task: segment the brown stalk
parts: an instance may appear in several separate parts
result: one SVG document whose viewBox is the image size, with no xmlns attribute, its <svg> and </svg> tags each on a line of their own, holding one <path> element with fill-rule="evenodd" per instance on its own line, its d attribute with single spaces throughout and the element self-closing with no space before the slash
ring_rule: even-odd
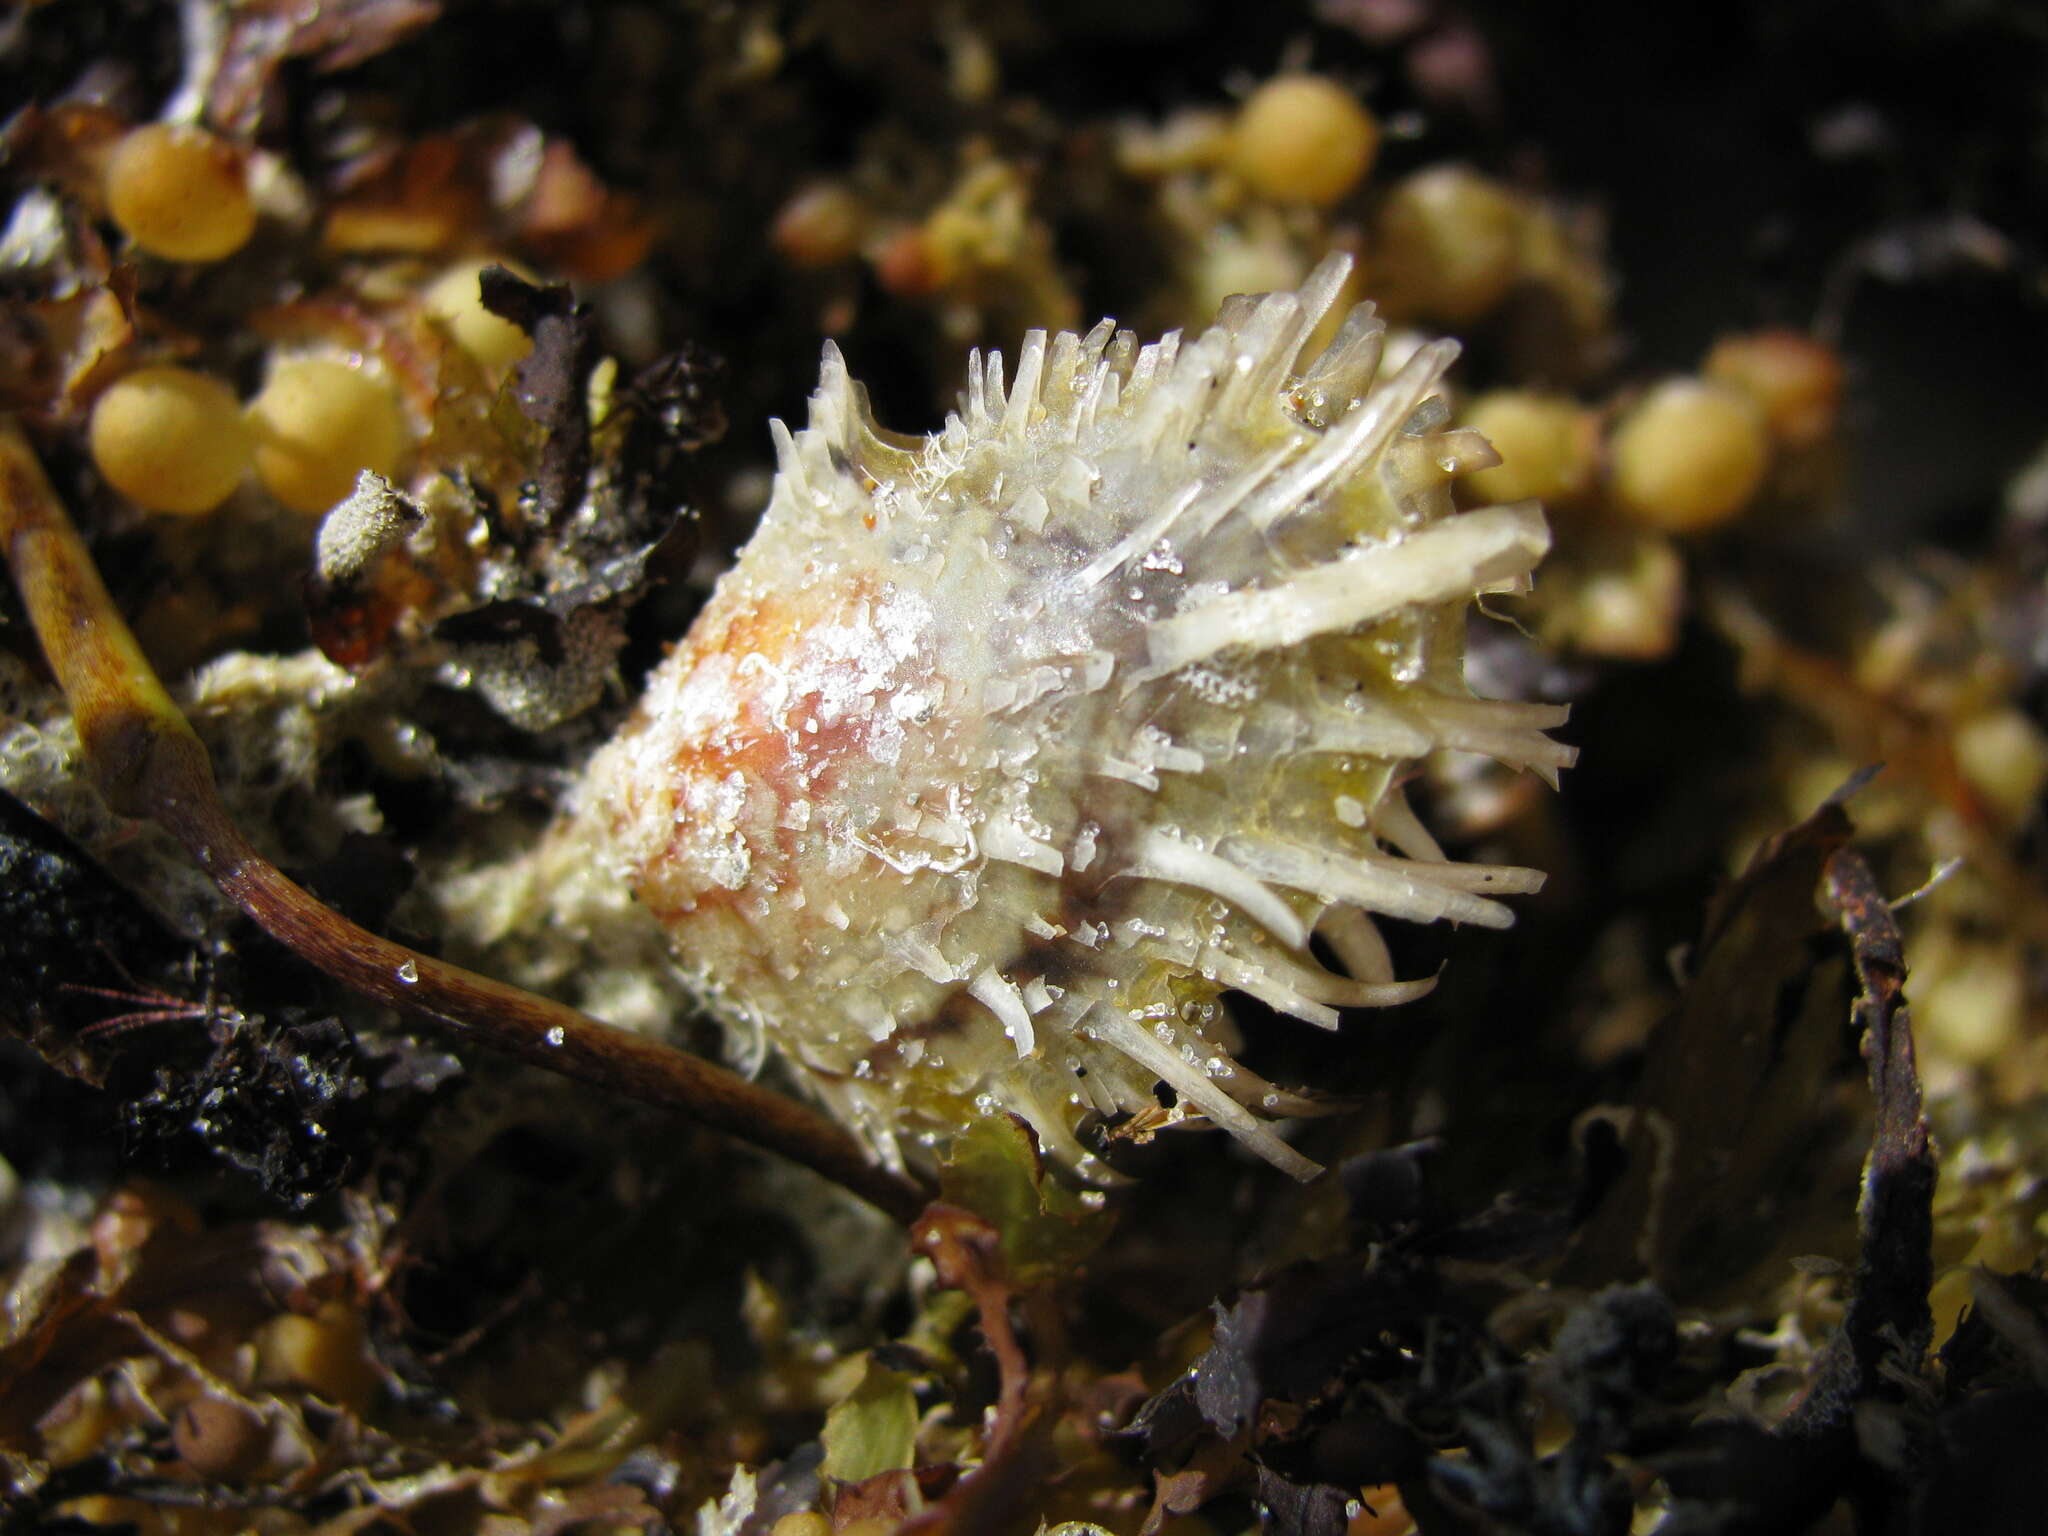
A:
<svg viewBox="0 0 2048 1536">
<path fill-rule="evenodd" d="M 915 1183 L 874 1164 L 855 1138 L 814 1110 L 690 1054 L 603 1023 L 564 1005 L 440 961 L 371 933 L 332 911 L 258 854 L 219 802 L 206 750 L 159 681 L 118 611 L 27 441 L 13 422 L 0 419 L 0 545 L 51 667 L 70 702 L 91 775 L 109 805 L 124 815 L 153 819 L 171 832 L 228 896 L 265 930 L 326 974 L 386 1006 L 439 1024 L 492 1049 L 633 1099 L 683 1111 L 715 1129 L 786 1156 L 832 1180 L 904 1223 L 914 1221 L 928 1197 Z"/>
</svg>

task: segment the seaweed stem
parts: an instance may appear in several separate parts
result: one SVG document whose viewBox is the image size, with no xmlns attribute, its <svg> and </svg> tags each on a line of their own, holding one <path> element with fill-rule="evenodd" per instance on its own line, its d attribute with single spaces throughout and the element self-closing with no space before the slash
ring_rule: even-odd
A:
<svg viewBox="0 0 2048 1536">
<path fill-rule="evenodd" d="M 270 934 L 318 969 L 361 994 L 405 1014 L 433 1021 L 489 1048 L 633 1099 L 685 1112 L 717 1130 L 788 1157 L 854 1193 L 902 1223 L 913 1222 L 930 1197 L 915 1182 L 874 1163 L 854 1137 L 814 1110 L 690 1054 L 593 1019 L 567 1006 L 413 951 L 344 919 L 261 857 L 220 803 L 206 751 L 146 660 L 18 425 L 0 418 L 0 545 L 49 663 L 71 706 L 90 773 L 109 806 L 124 815 L 155 820 L 173 834 L 225 894 Z"/>
</svg>

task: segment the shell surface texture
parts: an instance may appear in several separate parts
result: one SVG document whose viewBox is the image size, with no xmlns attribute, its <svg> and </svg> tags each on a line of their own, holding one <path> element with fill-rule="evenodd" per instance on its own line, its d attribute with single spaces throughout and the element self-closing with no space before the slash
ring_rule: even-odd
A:
<svg viewBox="0 0 2048 1536">
<path fill-rule="evenodd" d="M 1453 511 L 1450 477 L 1496 460 L 1476 435 L 1445 430 L 1440 384 L 1456 345 L 1429 342 L 1393 371 L 1381 369 L 1383 327 L 1361 305 L 1312 359 L 1302 357 L 1348 277 L 1334 257 L 1295 292 L 1232 299 L 1206 333 L 1142 345 L 1107 320 L 1086 335 L 1030 333 L 1006 387 L 1001 355 L 973 356 L 959 411 L 921 442 L 881 432 L 836 349 L 828 347 L 805 431 L 773 427 L 780 468 L 761 527 L 585 781 L 580 804 L 668 936 L 691 985 L 728 1025 L 764 1034 L 892 1164 L 974 1113 L 1017 1112 L 1060 1161 L 1101 1174 L 1077 1133 L 1092 1118 L 1159 1110 L 1158 1086 L 1296 1177 L 1317 1171 L 1269 1123 L 1313 1106 L 1235 1063 L 1221 993 L 1238 990 L 1315 1025 L 1335 1027 L 1341 1007 L 1405 1002 L 1430 984 L 1396 981 L 1373 916 L 1507 926 L 1502 896 L 1537 889 L 1536 871 L 1448 861 L 1401 797 L 1401 776 L 1432 751 L 1463 748 L 1553 777 L 1572 752 L 1545 735 L 1563 708 L 1474 698 L 1463 682 L 1463 628 L 1476 595 L 1524 587 L 1549 538 L 1535 504 Z M 1342 974 L 1310 953 L 1313 933 L 1341 960 Z"/>
</svg>

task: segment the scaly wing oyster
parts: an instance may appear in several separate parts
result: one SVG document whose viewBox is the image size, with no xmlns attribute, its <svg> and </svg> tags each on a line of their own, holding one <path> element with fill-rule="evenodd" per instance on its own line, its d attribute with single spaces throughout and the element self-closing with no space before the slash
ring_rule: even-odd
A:
<svg viewBox="0 0 2048 1536">
<path fill-rule="evenodd" d="M 1381 377 L 1382 325 L 1355 308 L 1317 358 L 1296 362 L 1346 281 L 1342 257 L 1326 261 L 1298 292 L 1236 298 L 1201 336 L 1143 345 L 1107 320 L 1086 335 L 1030 333 L 1006 388 L 1001 356 L 972 357 L 960 410 L 922 442 L 882 433 L 834 347 L 800 434 L 773 424 L 780 469 L 761 528 L 589 774 L 580 797 L 703 998 L 727 1022 L 763 1031 L 889 1162 L 979 1110 L 1015 1110 L 1065 1162 L 1090 1167 L 1075 1131 L 1086 1116 L 1154 1107 L 1157 1083 L 1293 1175 L 1315 1172 L 1266 1122 L 1307 1106 L 1233 1062 L 1217 997 L 1233 988 L 1325 1028 L 1343 1006 L 1400 1003 L 1429 985 L 1396 981 L 1370 915 L 1506 926 L 1502 895 L 1537 889 L 1536 871 L 1446 861 L 1397 788 L 1404 767 L 1440 748 L 1469 749 L 1552 776 L 1573 754 L 1546 736 L 1562 708 L 1473 698 L 1462 681 L 1463 626 L 1475 595 L 1525 585 L 1549 538 L 1535 504 L 1453 511 L 1450 476 L 1495 461 L 1482 439 L 1444 428 L 1439 385 L 1456 345 L 1433 341 Z M 1328 970 L 1308 947 L 1321 931 L 1351 974 Z"/>
</svg>

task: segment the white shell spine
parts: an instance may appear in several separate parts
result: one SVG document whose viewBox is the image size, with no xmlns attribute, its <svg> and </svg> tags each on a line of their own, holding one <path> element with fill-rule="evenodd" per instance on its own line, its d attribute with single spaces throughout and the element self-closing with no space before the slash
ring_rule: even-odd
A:
<svg viewBox="0 0 2048 1536">
<path fill-rule="evenodd" d="M 1234 989 L 1323 1028 L 1346 1006 L 1401 1003 L 1430 986 L 1395 980 L 1372 916 L 1507 926 L 1502 896 L 1536 890 L 1536 871 L 1446 861 L 1397 788 L 1409 764 L 1443 747 L 1477 751 L 1552 779 L 1574 754 L 1545 735 L 1563 708 L 1475 699 L 1462 682 L 1462 628 L 1475 595 L 1525 587 L 1549 540 L 1534 504 L 1454 512 L 1450 476 L 1494 461 L 1474 434 L 1445 430 L 1438 392 L 1455 344 L 1430 342 L 1381 379 L 1382 326 L 1355 308 L 1314 360 L 1296 365 L 1348 277 L 1343 257 L 1322 264 L 1299 292 L 1237 299 L 1192 343 L 1172 334 L 1145 347 L 1106 321 L 1084 336 L 1029 334 L 1007 385 L 1000 355 L 972 356 L 959 411 L 922 443 L 882 434 L 837 350 L 829 346 L 806 430 L 773 429 L 780 470 L 764 523 L 622 733 L 595 761 L 583 798 L 708 1004 L 732 1023 L 762 1030 L 892 1162 L 976 1108 L 1020 1113 L 1064 1162 L 1094 1169 L 1075 1132 L 1085 1118 L 1154 1108 L 1156 1083 L 1293 1175 L 1316 1172 L 1267 1122 L 1311 1107 L 1235 1063 L 1216 995 Z M 1320 932 L 1351 974 L 1332 973 L 1308 949 Z"/>
</svg>

